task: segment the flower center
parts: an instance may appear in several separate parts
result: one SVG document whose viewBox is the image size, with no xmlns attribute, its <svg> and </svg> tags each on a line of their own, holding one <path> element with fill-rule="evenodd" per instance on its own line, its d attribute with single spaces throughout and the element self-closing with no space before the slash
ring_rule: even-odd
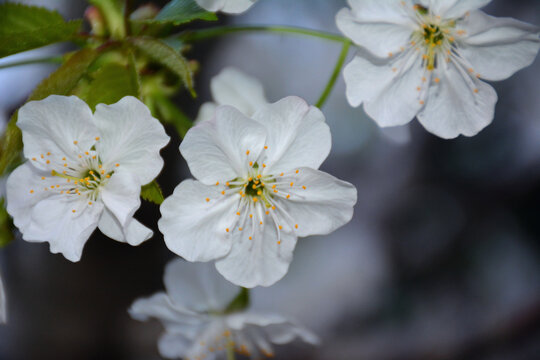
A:
<svg viewBox="0 0 540 360">
<path fill-rule="evenodd" d="M 94 148 L 85 151 L 80 148 L 76 140 L 72 142 L 78 148 L 75 156 L 70 158 L 78 160 L 68 160 L 66 156 L 59 155 L 48 152 L 32 158 L 32 161 L 40 164 L 46 168 L 50 168 L 50 177 L 42 176 L 41 179 L 44 183 L 43 191 L 53 191 L 63 195 L 85 197 L 88 201 L 88 205 L 92 205 L 94 201 L 99 199 L 101 187 L 107 183 L 110 178 L 114 173 L 114 169 L 121 164 L 112 165 L 110 169 L 103 165 Z M 36 190 L 30 188 L 30 194 L 34 194 Z M 73 213 L 77 212 L 77 209 L 72 209 Z M 100 139 L 96 137 L 96 142 Z"/>
<path fill-rule="evenodd" d="M 415 16 L 420 26 L 412 35 L 411 45 L 422 45 L 424 53 L 422 56 L 424 65 L 429 71 L 434 70 L 437 66 L 439 54 L 445 54 L 450 55 L 455 41 L 453 34 L 456 24 L 455 20 L 443 20 L 440 16 L 436 16 L 430 13 L 429 9 L 420 5 L 415 5 L 413 8 L 416 12 Z"/>
</svg>

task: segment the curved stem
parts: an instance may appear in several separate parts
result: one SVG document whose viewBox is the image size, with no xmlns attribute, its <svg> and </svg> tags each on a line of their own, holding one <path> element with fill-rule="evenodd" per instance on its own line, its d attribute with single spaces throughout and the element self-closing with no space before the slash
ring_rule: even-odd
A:
<svg viewBox="0 0 540 360">
<path fill-rule="evenodd" d="M 63 56 L 55 56 L 53 57 L 39 58 L 35 59 L 23 60 L 4 64 L 0 64 L 0 69 L 24 65 L 35 64 L 44 63 L 61 64 L 63 60 Z"/>
<path fill-rule="evenodd" d="M 342 67 L 345 61 L 348 54 L 351 43 L 348 39 L 343 45 L 342 49 L 335 66 L 332 74 L 324 90 L 316 104 L 317 107 L 320 108 L 324 105 L 330 94 L 336 82 Z"/>
<path fill-rule="evenodd" d="M 209 39 L 233 33 L 264 32 L 288 34 L 308 36 L 315 37 L 331 41 L 345 43 L 350 41 L 342 36 L 326 32 L 296 27 L 268 25 L 263 25 L 261 26 L 220 26 L 207 29 L 186 31 L 179 34 L 180 39 L 186 42 L 195 42 Z"/>
</svg>

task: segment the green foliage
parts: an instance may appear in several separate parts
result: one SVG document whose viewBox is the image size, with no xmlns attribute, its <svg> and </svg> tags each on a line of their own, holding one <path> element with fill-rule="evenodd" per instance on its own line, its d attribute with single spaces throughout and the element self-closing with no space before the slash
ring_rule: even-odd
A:
<svg viewBox="0 0 540 360">
<path fill-rule="evenodd" d="M 0 248 L 5 246 L 10 243 L 13 239 L 13 233 L 12 231 L 13 227 L 9 216 L 4 206 L 5 200 L 0 198 Z"/>
<path fill-rule="evenodd" d="M 58 12 L 39 7 L 11 3 L 0 4 L 0 58 L 13 54 L 58 42 L 67 41 L 73 38 L 80 28 L 82 22 L 81 20 L 66 22 Z"/>
<path fill-rule="evenodd" d="M 164 201 L 164 197 L 163 196 L 162 191 L 158 183 L 155 180 L 150 183 L 146 185 L 144 185 L 141 189 L 141 197 L 145 200 L 159 205 Z"/>
<path fill-rule="evenodd" d="M 193 82 L 192 73 L 188 61 L 178 52 L 160 40 L 148 37 L 138 37 L 136 38 L 131 38 L 130 41 L 134 46 L 154 61 L 161 64 L 181 78 L 193 97 L 197 97 L 193 86 Z"/>
<path fill-rule="evenodd" d="M 113 39 L 121 39 L 125 37 L 126 33 L 126 26 L 124 16 L 124 1 L 120 0 L 89 0 L 89 2 L 97 7 L 104 18 L 109 32 Z"/>
<path fill-rule="evenodd" d="M 193 0 L 172 0 L 163 8 L 155 18 L 151 20 L 147 20 L 147 22 L 167 23 L 171 23 L 175 25 L 178 25 L 187 23 L 197 19 L 209 21 L 213 21 L 217 20 L 217 16 L 213 13 L 207 11 L 202 8 Z"/>
<path fill-rule="evenodd" d="M 250 303 L 250 299 L 249 290 L 245 288 L 241 288 L 240 292 L 227 307 L 225 310 L 226 314 L 244 310 L 248 307 Z"/>
<path fill-rule="evenodd" d="M 152 98 L 152 102 L 154 105 L 159 117 L 163 122 L 168 123 L 174 125 L 179 135 L 183 138 L 187 132 L 192 126 L 193 124 L 191 120 L 170 100 L 165 96 L 155 94 Z"/>
<path fill-rule="evenodd" d="M 137 73 L 132 70 L 130 66 L 124 66 L 119 64 L 111 63 L 104 66 L 94 74 L 94 79 L 90 84 L 87 90 L 87 95 L 84 99 L 93 110 L 98 103 L 111 104 L 115 103 L 125 96 L 132 96 L 139 97 L 139 86 L 137 78 Z"/>
<path fill-rule="evenodd" d="M 98 56 L 99 52 L 93 49 L 86 48 L 75 53 L 60 67 L 47 78 L 40 83 L 29 97 L 28 101 L 36 100 L 40 100 L 52 94 L 67 95 L 73 90 L 90 65 Z M 16 126 L 17 114 L 14 114 L 8 124 L 7 128 L 0 141 L 0 176 L 4 174 L 9 167 L 19 158 L 23 145 L 20 129 Z"/>
</svg>

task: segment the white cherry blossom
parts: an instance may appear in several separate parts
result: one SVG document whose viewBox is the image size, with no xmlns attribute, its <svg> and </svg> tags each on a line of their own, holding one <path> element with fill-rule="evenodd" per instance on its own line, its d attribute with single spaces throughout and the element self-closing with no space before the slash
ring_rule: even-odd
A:
<svg viewBox="0 0 540 360">
<path fill-rule="evenodd" d="M 199 6 L 208 11 L 215 12 L 221 11 L 221 12 L 233 14 L 238 14 L 246 11 L 258 0 L 195 0 Z"/>
<path fill-rule="evenodd" d="M 309 331 L 297 325 L 280 315 L 257 313 L 249 311 L 228 309 L 228 305 L 234 300 L 241 290 L 220 277 L 211 264 L 205 263 L 191 264 L 176 258 L 167 265 L 164 276 L 166 292 L 160 292 L 148 298 L 139 299 L 134 302 L 129 311 L 132 318 L 143 321 L 153 318 L 159 319 L 166 328 L 158 343 L 159 353 L 166 358 L 200 359 L 211 360 L 222 357 L 228 346 L 240 354 L 256 359 L 273 355 L 272 344 L 283 344 L 291 342 L 297 338 L 311 344 L 318 344 L 318 338 Z"/>
<path fill-rule="evenodd" d="M 298 237 L 320 234 L 328 234 L 351 220 L 357 190 L 351 185 L 317 169 L 328 155 L 331 147 L 331 135 L 322 112 L 298 97 L 287 97 L 275 103 L 262 106 L 249 118 L 231 106 L 217 106 L 212 120 L 204 121 L 190 130 L 181 145 L 180 150 L 196 180 L 186 180 L 179 184 L 172 195 L 161 205 L 162 218 L 157 223 L 170 250 L 190 261 L 216 261 L 217 270 L 231 282 L 245 287 L 268 286 L 282 278 L 287 272 Z"/>
<path fill-rule="evenodd" d="M 145 105 L 134 97 L 125 97 L 114 105 L 99 104 L 94 114 L 85 102 L 74 96 L 68 97 L 52 95 L 44 100 L 29 102 L 20 109 L 17 124 L 22 131 L 25 157 L 28 161 L 13 171 L 7 182 L 7 209 L 26 242 L 49 242 L 51 252 L 63 254 L 68 260 L 79 261 L 85 243 L 96 227 L 111 239 L 136 245 L 152 237 L 152 231 L 134 219 L 133 215 L 140 205 L 140 186 L 151 182 L 159 173 L 164 163 L 159 154 L 160 149 L 168 143 L 169 139 L 159 121 L 153 118 Z"/>
<path fill-rule="evenodd" d="M 348 101 L 353 107 L 363 104 L 365 112 L 382 127 L 406 124 L 416 116 L 420 122 L 429 132 L 444 138 L 453 138 L 459 135 L 473 136 L 493 121 L 497 95 L 494 89 L 480 79 L 492 81 L 505 79 L 533 62 L 540 48 L 539 31 L 537 27 L 509 18 L 494 18 L 477 9 L 487 4 L 491 0 L 424 0 L 420 1 L 404 0 L 348 0 L 351 9 L 344 8 L 336 15 L 337 26 L 345 35 L 362 47 L 357 55 L 344 69 Z"/>
</svg>

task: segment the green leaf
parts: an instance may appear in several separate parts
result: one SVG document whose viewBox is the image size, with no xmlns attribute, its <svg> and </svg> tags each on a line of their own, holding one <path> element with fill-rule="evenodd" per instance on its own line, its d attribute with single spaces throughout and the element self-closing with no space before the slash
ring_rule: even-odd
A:
<svg viewBox="0 0 540 360">
<path fill-rule="evenodd" d="M 193 82 L 192 73 L 188 61 L 178 52 L 163 42 L 159 40 L 147 37 L 130 38 L 131 43 L 150 58 L 166 67 L 181 78 L 193 97 L 196 97 L 196 93 L 193 87 Z"/>
<path fill-rule="evenodd" d="M 10 243 L 13 239 L 13 226 L 10 218 L 4 206 L 5 204 L 4 199 L 0 198 L 0 249 Z"/>
<path fill-rule="evenodd" d="M 164 201 L 164 197 L 163 196 L 162 191 L 158 183 L 155 180 L 150 183 L 141 187 L 141 197 L 145 200 L 159 205 Z"/>
<path fill-rule="evenodd" d="M 58 42 L 67 41 L 73 38 L 80 28 L 82 21 L 80 20 L 66 22 L 58 12 L 39 7 L 11 3 L 0 4 L 0 58 L 13 54 Z"/>
<path fill-rule="evenodd" d="M 239 293 L 231 302 L 227 307 L 224 312 L 227 314 L 235 312 L 244 310 L 248 307 L 250 303 L 250 299 L 249 290 L 245 288 L 242 287 Z"/>
<path fill-rule="evenodd" d="M 179 135 L 183 138 L 187 132 L 193 125 L 192 121 L 173 103 L 165 96 L 156 94 L 151 99 L 160 116 L 159 117 L 163 122 L 168 123 L 174 125 Z"/>
<path fill-rule="evenodd" d="M 97 50 L 87 48 L 76 52 L 61 66 L 47 78 L 40 83 L 29 97 L 28 101 L 36 100 L 40 100 L 52 94 L 64 95 L 68 95 L 77 84 L 93 61 L 98 57 L 99 53 Z M 20 152 L 23 146 L 20 129 L 16 126 L 17 118 L 17 113 L 15 113 L 8 124 L 7 128 L 0 140 L 0 176 L 4 174 L 8 169 L 20 156 Z"/>
<path fill-rule="evenodd" d="M 111 63 L 102 67 L 95 74 L 94 80 L 90 84 L 85 99 L 89 106 L 94 110 L 96 105 L 100 103 L 107 104 L 111 104 L 115 103 L 125 96 L 132 96 L 139 97 L 139 91 L 137 79 L 133 77 L 132 70 L 128 67 L 118 64 Z"/>
<path fill-rule="evenodd" d="M 187 23 L 197 19 L 209 21 L 214 21 L 218 19 L 216 15 L 203 9 L 193 0 L 172 0 L 161 10 L 155 18 L 151 20 L 147 20 L 147 22 L 167 23 L 171 23 L 175 25 L 178 25 Z"/>
</svg>

